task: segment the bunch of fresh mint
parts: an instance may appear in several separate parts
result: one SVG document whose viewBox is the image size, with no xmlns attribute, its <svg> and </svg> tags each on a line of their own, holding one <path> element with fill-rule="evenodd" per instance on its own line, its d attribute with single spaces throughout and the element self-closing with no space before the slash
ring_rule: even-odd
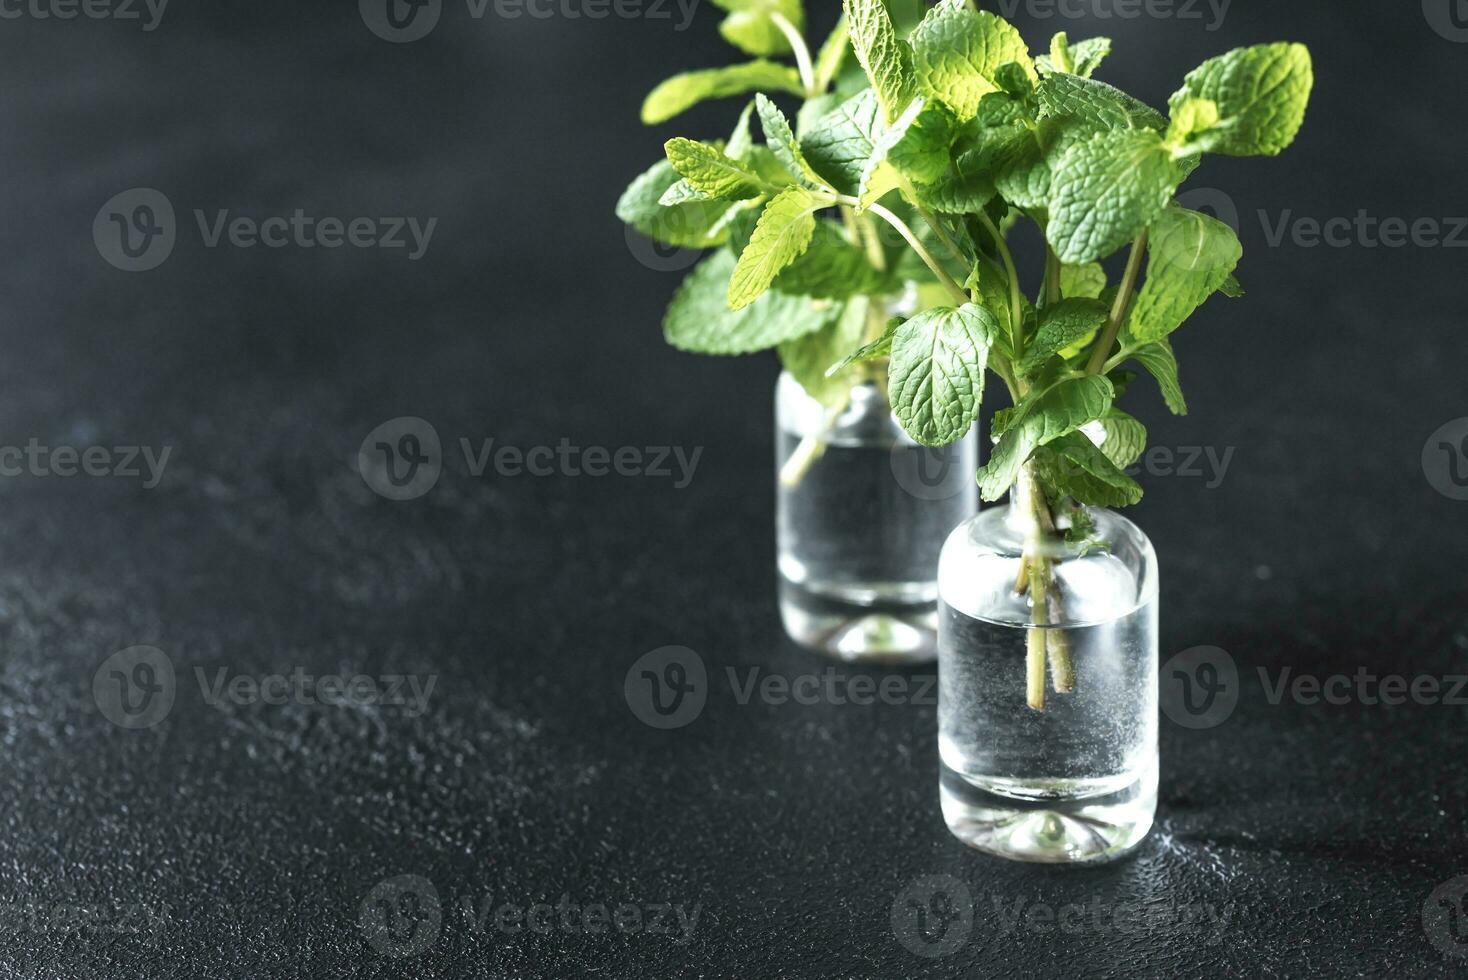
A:
<svg viewBox="0 0 1468 980">
<path fill-rule="evenodd" d="M 998 499 L 1026 471 L 1051 507 L 1065 500 L 1104 506 L 1133 505 L 1143 491 L 1124 471 L 1145 449 L 1146 429 L 1114 404 L 1139 367 L 1155 377 L 1172 412 L 1186 411 L 1169 335 L 1213 293 L 1241 294 L 1233 273 L 1242 249 L 1229 225 L 1178 205 L 1173 198 L 1205 154 L 1272 156 L 1291 144 L 1301 125 L 1312 84 L 1310 53 L 1298 44 L 1270 44 L 1231 51 L 1189 73 L 1164 114 L 1092 76 L 1111 48 L 1104 37 L 1071 44 L 1062 32 L 1036 57 L 1011 24 L 962 0 L 943 0 L 930 9 L 902 0 L 846 0 L 843 18 L 814 56 L 804 43 L 802 0 L 715 0 L 728 14 L 721 33 L 755 60 L 674 76 L 647 96 L 642 119 L 657 124 L 705 99 L 757 92 L 726 140 L 671 139 L 663 160 L 634 181 L 617 205 L 620 218 L 665 244 L 713 249 L 681 285 L 666 314 L 666 339 L 681 350 L 728 355 L 777 348 L 785 366 L 814 398 L 839 406 L 855 382 L 885 376 L 893 411 L 914 440 L 935 447 L 963 437 L 978 419 L 987 371 L 1001 379 L 1012 400 L 992 421 L 993 451 L 978 475 L 984 499 Z M 1024 294 L 1005 232 L 1021 218 L 1037 224 L 1047 246 L 1041 285 L 1033 300 Z M 920 311 L 888 323 L 882 302 L 911 281 L 919 286 Z M 794 125 L 765 92 L 803 98 Z M 1131 246 L 1116 283 L 1099 263 Z M 764 143 L 751 139 L 751 116 L 757 118 Z M 771 59 L 793 54 L 794 68 Z"/>
</svg>

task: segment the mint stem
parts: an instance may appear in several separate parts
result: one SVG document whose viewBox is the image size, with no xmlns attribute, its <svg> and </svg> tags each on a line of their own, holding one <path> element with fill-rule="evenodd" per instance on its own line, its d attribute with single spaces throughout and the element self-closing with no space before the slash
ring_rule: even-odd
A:
<svg viewBox="0 0 1468 980">
<path fill-rule="evenodd" d="M 1140 274 L 1141 262 L 1146 251 L 1148 232 L 1144 229 L 1134 242 L 1128 260 L 1126 268 L 1102 336 L 1094 348 L 1087 366 L 1087 373 L 1098 374 L 1106 362 L 1129 308 L 1133 292 Z"/>
</svg>

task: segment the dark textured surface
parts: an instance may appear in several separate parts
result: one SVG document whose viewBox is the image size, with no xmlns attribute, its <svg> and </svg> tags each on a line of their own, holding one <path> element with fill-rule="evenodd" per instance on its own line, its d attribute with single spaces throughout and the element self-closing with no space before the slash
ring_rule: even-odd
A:
<svg viewBox="0 0 1468 980">
<path fill-rule="evenodd" d="M 154 33 L 108 21 L 0 21 L 1 443 L 173 447 L 163 480 L 15 477 L 0 480 L 0 730 L 4 744 L 0 877 L 5 975 L 47 977 L 477 976 L 540 977 L 1436 976 L 1464 967 L 1432 944 L 1421 919 L 1434 887 L 1467 871 L 1463 706 L 1269 704 L 1256 672 L 1453 674 L 1468 653 L 1463 504 L 1433 491 L 1418 460 L 1432 430 L 1465 413 L 1462 251 L 1270 246 L 1255 215 L 1448 217 L 1460 213 L 1468 48 L 1434 34 L 1416 4 L 1234 4 L 1221 31 L 1179 20 L 1107 21 L 1119 52 L 1105 76 L 1159 104 L 1188 67 L 1231 45 L 1290 36 L 1316 50 L 1319 89 L 1302 141 L 1279 161 L 1212 161 L 1193 184 L 1229 187 L 1243 217 L 1245 299 L 1212 305 L 1177 340 L 1193 415 L 1172 420 L 1150 393 L 1141 408 L 1157 444 L 1236 449 L 1223 483 L 1151 476 L 1135 518 L 1155 540 L 1163 565 L 1163 656 L 1203 643 L 1228 649 L 1245 679 L 1238 709 L 1218 728 L 1191 732 L 1164 719 L 1160 824 L 1134 858 L 1100 869 L 1059 871 L 1009 865 L 968 852 L 947 834 L 938 810 L 931 707 L 738 703 L 724 668 L 794 677 L 826 668 L 782 638 L 772 600 L 769 360 L 693 360 L 662 347 L 656 318 L 677 277 L 638 265 L 609 213 L 618 190 L 675 131 L 727 129 L 727 104 L 649 133 L 635 127 L 637 100 L 665 70 L 723 60 L 709 8 L 682 34 L 669 21 L 469 18 L 458 3 L 424 42 L 391 46 L 368 34 L 351 5 L 177 4 Z M 439 216 L 430 252 L 205 249 L 192 231 L 160 269 L 128 275 L 100 261 L 89 228 L 104 200 L 135 185 L 163 189 L 179 210 Z M 409 503 L 380 500 L 356 472 L 355 451 L 372 427 L 403 414 L 428 418 L 451 450 L 461 437 L 498 444 L 704 447 L 695 479 L 471 476 L 457 450 L 435 489 Z M 304 704 L 209 706 L 193 672 L 287 673 L 435 674 L 427 711 Z M 476 931 L 462 904 L 526 905 L 581 903 L 698 906 L 693 936 Z M 686 729 L 656 732 L 634 719 L 621 690 L 634 659 L 667 643 L 698 650 L 715 680 L 706 710 Z M 142 643 L 165 650 L 180 679 L 172 713 L 152 730 L 114 728 L 92 701 L 92 674 L 110 653 Z M 927 874 L 961 879 L 974 897 L 972 934 L 948 957 L 918 958 L 894 935 L 890 912 L 904 890 Z M 438 939 L 412 960 L 382 957 L 357 924 L 376 884 L 403 874 L 432 881 L 444 910 Z M 1085 906 L 1060 933 L 1044 914 Z M 1036 44 L 1058 25 L 1020 18 Z M 1223 925 L 1178 921 L 1207 907 Z"/>
</svg>

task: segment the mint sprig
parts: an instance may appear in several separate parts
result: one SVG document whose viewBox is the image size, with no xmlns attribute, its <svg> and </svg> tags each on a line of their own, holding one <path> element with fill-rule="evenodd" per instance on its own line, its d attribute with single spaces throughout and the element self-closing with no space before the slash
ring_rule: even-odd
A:
<svg viewBox="0 0 1468 980">
<path fill-rule="evenodd" d="M 1163 112 L 1093 76 L 1113 49 L 1106 37 L 1073 42 L 1062 32 L 1033 52 L 1013 25 L 962 0 L 943 0 L 930 7 L 879 0 L 845 0 L 841 18 L 814 54 L 806 44 L 802 0 L 716 0 L 727 14 L 719 31 L 751 61 L 675 75 L 648 96 L 642 117 L 656 124 L 705 99 L 755 93 L 728 141 L 671 138 L 664 160 L 633 182 L 617 208 L 621 219 L 666 244 L 712 249 L 674 300 L 664 327 L 671 342 L 687 350 L 727 354 L 774 348 L 813 397 L 837 405 L 851 385 L 874 378 L 887 384 L 896 417 L 918 443 L 938 445 L 963 437 L 978 417 L 986 372 L 998 377 L 1013 407 L 996 415 L 994 451 L 978 477 L 985 499 L 996 499 L 1030 467 L 1039 498 L 1111 506 L 1135 502 L 1141 489 L 1121 471 L 1146 448 L 1143 424 L 1114 406 L 1132 367 L 1153 376 L 1170 411 L 1187 411 L 1170 337 L 1214 294 L 1242 295 L 1235 273 L 1243 250 L 1229 226 L 1174 202 L 1179 191 L 1206 155 L 1272 156 L 1289 146 L 1301 128 L 1314 77 L 1309 51 L 1283 42 L 1243 48 L 1209 60 L 1187 75 Z M 1027 296 L 1005 233 L 1017 221 L 1035 224 L 1047 245 L 1039 293 Z M 890 325 L 880 310 L 909 284 L 924 298 L 915 313 Z M 1101 263 L 1125 249 L 1128 257 L 1116 278 Z M 804 101 L 789 115 L 776 101 L 794 94 Z"/>
</svg>

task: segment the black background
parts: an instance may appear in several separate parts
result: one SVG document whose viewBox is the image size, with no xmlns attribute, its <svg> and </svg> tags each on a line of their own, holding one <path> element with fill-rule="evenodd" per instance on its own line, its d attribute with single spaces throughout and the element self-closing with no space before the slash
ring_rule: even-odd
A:
<svg viewBox="0 0 1468 980">
<path fill-rule="evenodd" d="M 1436 33 L 1418 3 L 1233 3 L 1216 32 L 1202 19 L 1016 20 L 1037 48 L 1057 29 L 1116 38 L 1102 76 L 1159 106 L 1193 65 L 1234 45 L 1292 38 L 1313 48 L 1318 84 L 1301 140 L 1279 160 L 1209 160 L 1189 186 L 1225 188 L 1241 214 L 1246 298 L 1210 303 L 1175 340 L 1193 413 L 1175 420 L 1145 383 L 1131 399 L 1157 445 L 1235 450 L 1223 482 L 1151 474 L 1134 516 L 1162 559 L 1162 656 L 1203 644 L 1229 650 L 1243 679 L 1237 710 L 1219 727 L 1193 732 L 1165 719 L 1159 824 L 1134 857 L 1100 869 L 1056 871 L 995 862 L 958 845 L 938 814 L 932 707 L 738 703 L 724 669 L 797 677 L 827 668 L 782 637 L 773 601 L 770 358 L 696 359 L 664 347 L 657 321 L 680 273 L 647 268 L 611 213 L 617 195 L 672 135 L 723 136 L 738 103 L 714 103 L 650 131 L 636 121 L 641 96 L 667 73 L 730 61 L 707 3 L 684 32 L 672 19 L 474 18 L 455 0 L 425 40 L 394 46 L 370 34 L 352 4 L 172 2 L 155 32 L 120 21 L 0 19 L 0 332 L 0 443 L 172 447 L 164 480 L 20 475 L 0 480 L 0 815 L 1 964 L 14 976 L 949 977 L 953 976 L 1448 975 L 1456 965 L 1422 925 L 1434 888 L 1466 872 L 1462 706 L 1269 703 L 1255 668 L 1311 673 L 1460 673 L 1468 646 L 1463 527 L 1468 505 L 1433 490 L 1420 459 L 1430 433 L 1465 413 L 1463 252 L 1451 248 L 1269 245 L 1259 216 L 1448 218 L 1461 214 L 1468 48 Z M 429 250 L 205 248 L 192 211 L 440 218 Z M 286 673 L 436 674 L 428 709 L 205 704 L 193 672 Z M 516 445 L 703 447 L 695 479 L 471 476 L 458 439 Z M 556 903 L 700 906 L 693 937 L 474 931 L 461 905 Z M 356 470 L 357 447 L 372 428 L 399 415 L 430 420 L 450 457 L 437 486 L 412 502 L 379 499 Z M 622 679 L 639 655 L 670 643 L 693 648 L 711 671 L 708 707 L 685 729 L 655 732 L 628 711 Z M 134 186 L 161 189 L 179 212 L 178 248 L 154 271 L 127 274 L 101 260 L 90 227 L 104 201 Z M 127 732 L 110 724 L 92 699 L 92 674 L 109 654 L 141 643 L 165 650 L 179 676 L 176 706 L 156 728 Z M 357 925 L 376 884 L 404 874 L 431 881 L 443 905 L 440 935 L 413 959 L 384 957 Z M 947 957 L 916 957 L 893 932 L 892 906 L 927 874 L 960 879 L 973 895 L 973 932 Z M 1043 917 L 1005 923 L 1020 908 L 1102 907 L 1080 930 L 1050 931 Z M 168 915 L 156 930 L 101 928 L 139 906 Z M 1209 932 L 1166 917 L 1207 905 L 1228 923 Z M 77 906 L 94 924 L 49 918 Z"/>
</svg>

